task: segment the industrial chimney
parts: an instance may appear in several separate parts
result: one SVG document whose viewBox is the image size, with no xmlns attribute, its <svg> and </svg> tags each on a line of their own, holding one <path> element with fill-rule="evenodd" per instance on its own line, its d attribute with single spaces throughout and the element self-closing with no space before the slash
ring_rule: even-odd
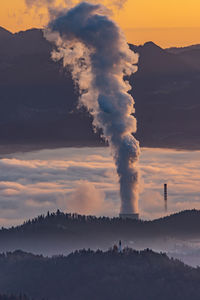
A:
<svg viewBox="0 0 200 300">
<path fill-rule="evenodd" d="M 167 189 L 167 184 L 164 184 L 164 200 L 165 212 L 167 212 L 167 202 L 168 198 Z"/>
</svg>

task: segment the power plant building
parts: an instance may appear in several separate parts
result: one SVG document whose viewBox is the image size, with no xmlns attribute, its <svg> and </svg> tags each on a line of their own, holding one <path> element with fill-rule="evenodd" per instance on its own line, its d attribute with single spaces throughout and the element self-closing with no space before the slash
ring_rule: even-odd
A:
<svg viewBox="0 0 200 300">
<path fill-rule="evenodd" d="M 119 216 L 121 219 L 126 219 L 139 220 L 139 214 L 137 213 L 120 213 Z"/>
</svg>

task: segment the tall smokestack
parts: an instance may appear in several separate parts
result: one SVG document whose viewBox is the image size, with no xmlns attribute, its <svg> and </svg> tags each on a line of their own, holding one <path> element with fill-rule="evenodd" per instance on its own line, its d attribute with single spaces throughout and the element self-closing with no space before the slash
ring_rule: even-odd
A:
<svg viewBox="0 0 200 300">
<path fill-rule="evenodd" d="M 139 175 L 137 167 L 140 152 L 139 143 L 132 134 L 136 132 L 136 120 L 133 114 L 135 113 L 134 104 L 134 100 L 128 92 L 132 88 L 126 80 L 124 80 L 125 76 L 129 76 L 137 70 L 136 64 L 138 60 L 138 55 L 131 51 L 121 30 L 106 14 L 108 11 L 104 6 L 91 4 L 82 2 L 70 10 L 50 23 L 45 34 L 47 39 L 56 43 L 57 51 L 53 52 L 52 56 L 54 60 L 63 60 L 64 67 L 69 66 L 71 67 L 73 79 L 78 84 L 81 95 L 79 101 L 79 106 L 84 105 L 92 115 L 94 120 L 93 123 L 94 127 L 102 128 L 104 136 L 108 140 L 116 166 L 120 184 L 121 206 L 121 214 L 138 214 Z"/>
<path fill-rule="evenodd" d="M 167 205 L 168 195 L 167 188 L 167 184 L 164 184 L 164 200 L 165 212 L 167 212 Z"/>
</svg>

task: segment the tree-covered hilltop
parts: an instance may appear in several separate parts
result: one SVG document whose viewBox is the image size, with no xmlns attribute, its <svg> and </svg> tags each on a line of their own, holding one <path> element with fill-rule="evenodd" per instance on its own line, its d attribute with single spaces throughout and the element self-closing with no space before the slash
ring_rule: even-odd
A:
<svg viewBox="0 0 200 300">
<path fill-rule="evenodd" d="M 170 259 L 164 254 L 158 254 L 148 249 L 143 251 L 137 251 L 127 248 L 121 253 L 113 249 L 105 252 L 99 251 L 83 250 L 74 252 L 67 256 L 57 256 L 50 258 L 38 256 L 20 251 L 0 255 L 0 291 L 3 293 L 15 294 L 24 293 L 35 299 L 62 300 L 87 300 L 85 299 L 106 300 L 114 299 L 119 300 L 153 300 L 157 299 L 162 300 L 192 300 L 199 300 L 200 290 L 200 268 L 195 269 L 185 265 L 178 260 Z"/>
<path fill-rule="evenodd" d="M 34 219 L 26 221 L 23 225 L 7 229 L 3 228 L 0 231 L 0 252 L 9 251 L 13 251 L 17 249 L 21 249 L 25 251 L 47 255 L 51 255 L 63 253 L 66 254 L 78 249 L 86 248 L 99 249 L 108 249 L 114 243 L 122 239 L 124 244 L 130 246 L 134 245 L 134 248 L 148 248 L 163 249 L 163 251 L 173 251 L 165 247 L 169 240 L 182 239 L 189 240 L 200 237 L 200 211 L 194 210 L 181 212 L 158 220 L 148 221 L 114 218 L 87 216 L 83 216 L 75 214 L 66 214 L 58 210 L 56 213 L 47 213 L 47 216 L 42 215 Z"/>
<path fill-rule="evenodd" d="M 85 232 L 88 234 L 88 229 L 90 233 L 104 232 L 102 233 L 105 234 L 112 232 L 114 228 L 119 232 L 125 234 L 133 233 L 136 235 L 143 236 L 151 234 L 155 236 L 164 235 L 170 236 L 193 235 L 199 235 L 200 219 L 200 210 L 192 209 L 194 210 L 186 210 L 162 218 L 149 221 L 126 219 L 116 217 L 112 218 L 106 217 L 100 217 L 80 215 L 75 213 L 65 213 L 58 210 L 54 213 L 47 212 L 46 217 L 45 215 L 41 215 L 31 220 L 25 221 L 24 224 L 15 227 L 7 228 L 2 227 L 0 230 L 0 237 L 9 233 L 17 233 L 23 235 L 27 233 L 37 233 L 35 234 L 52 233 L 61 234 L 65 232 L 67 234 L 81 234 Z"/>
</svg>

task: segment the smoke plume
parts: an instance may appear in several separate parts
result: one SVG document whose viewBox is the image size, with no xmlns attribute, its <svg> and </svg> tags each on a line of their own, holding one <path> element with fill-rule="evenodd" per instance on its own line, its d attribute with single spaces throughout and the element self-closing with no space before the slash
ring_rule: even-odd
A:
<svg viewBox="0 0 200 300">
<path fill-rule="evenodd" d="M 67 211 L 75 212 L 80 214 L 91 215 L 113 214 L 115 208 L 114 204 L 110 201 L 105 201 L 105 194 L 101 189 L 97 189 L 93 183 L 86 181 L 79 181 L 77 184 L 77 188 L 69 195 L 68 195 L 66 200 L 67 206 Z"/>
<path fill-rule="evenodd" d="M 82 1 L 74 0 L 61 0 L 59 4 L 57 0 L 25 0 L 26 5 L 29 7 L 33 7 L 33 6 L 37 7 L 41 7 L 44 6 L 50 9 L 57 8 L 61 8 L 65 7 L 69 9 L 71 7 L 80 2 Z M 104 5 L 106 5 L 112 8 L 116 8 L 120 9 L 123 8 L 127 0 L 101 0 L 101 4 Z M 99 1 L 97 0 L 88 0 L 87 2 L 93 4 L 95 4 Z"/>
<path fill-rule="evenodd" d="M 136 120 L 132 114 L 135 112 L 134 107 L 134 100 L 128 92 L 131 88 L 128 82 L 124 80 L 124 76 L 129 76 L 137 70 L 136 65 L 138 57 L 135 53 L 131 51 L 121 30 L 106 14 L 106 8 L 101 5 L 97 5 L 86 3 L 81 3 L 70 10 L 50 23 L 45 33 L 46 38 L 51 41 L 56 43 L 57 51 L 53 52 L 52 56 L 54 60 L 63 60 L 64 67 L 70 66 L 73 78 L 79 87 L 80 91 L 80 97 L 79 104 L 85 106 L 92 115 L 94 119 L 93 123 L 94 127 L 102 128 L 104 135 L 109 142 L 116 165 L 120 183 L 121 205 L 121 213 L 125 213 L 138 212 L 138 202 L 139 174 L 136 165 L 138 161 L 140 152 L 138 141 L 133 137 L 132 133 L 136 132 Z"/>
</svg>

